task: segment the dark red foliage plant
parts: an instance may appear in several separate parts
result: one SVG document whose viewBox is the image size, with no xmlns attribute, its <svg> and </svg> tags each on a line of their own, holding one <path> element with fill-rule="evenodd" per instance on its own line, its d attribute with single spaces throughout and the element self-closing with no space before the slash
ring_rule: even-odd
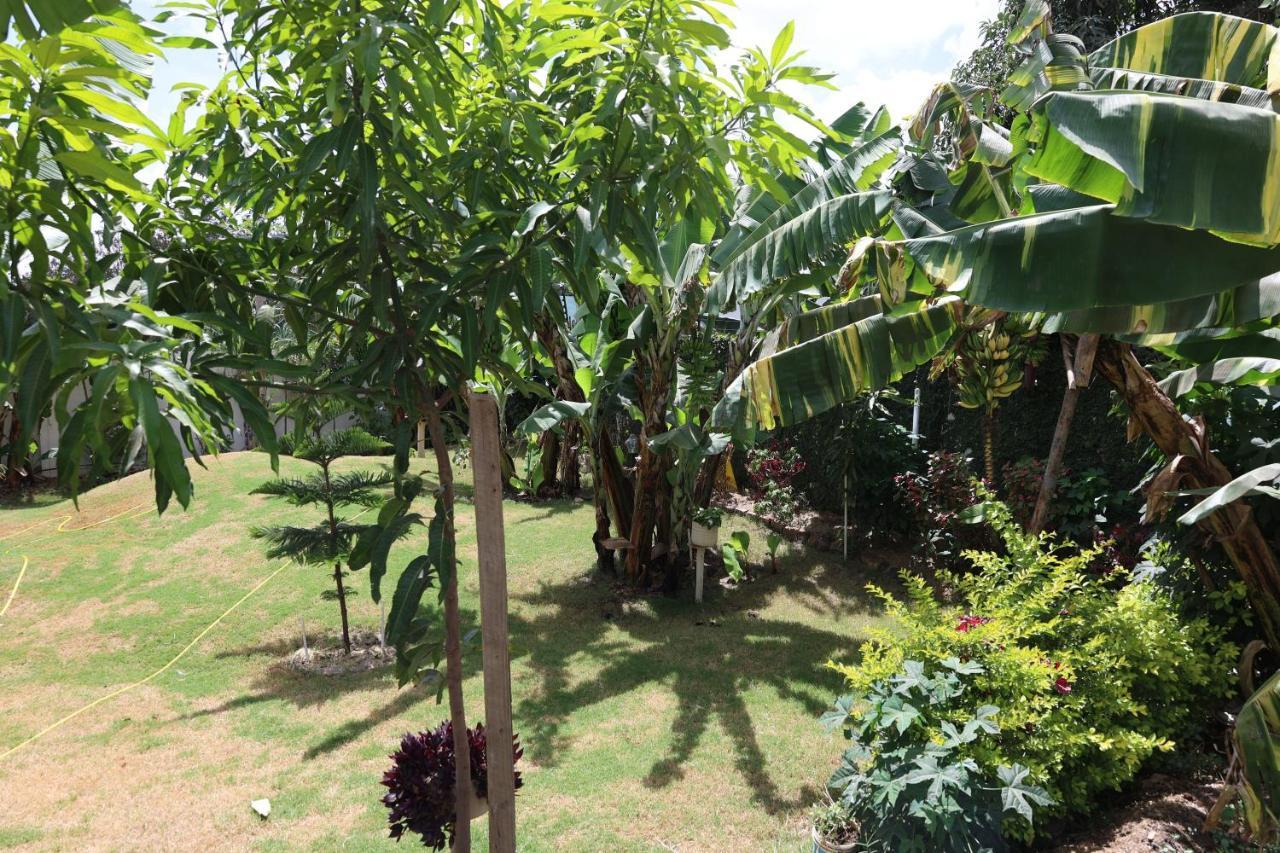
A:
<svg viewBox="0 0 1280 853">
<path fill-rule="evenodd" d="M 456 820 L 455 805 L 455 779 L 452 725 L 446 720 L 433 730 L 403 735 L 399 750 L 391 755 L 393 766 L 385 772 L 381 783 L 389 790 L 381 800 L 389 810 L 390 837 L 399 841 L 406 832 L 419 834 L 424 846 L 441 851 L 451 844 Z M 472 781 L 477 797 L 487 797 L 486 735 L 483 725 L 478 723 L 474 729 L 468 729 Z M 523 753 L 517 738 L 513 738 L 515 760 L 519 760 Z M 522 787 L 521 773 L 515 772 L 515 788 Z"/>
</svg>

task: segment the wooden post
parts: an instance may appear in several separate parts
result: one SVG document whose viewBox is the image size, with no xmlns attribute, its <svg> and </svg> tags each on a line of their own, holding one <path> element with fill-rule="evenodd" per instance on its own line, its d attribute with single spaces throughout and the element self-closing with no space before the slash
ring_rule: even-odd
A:
<svg viewBox="0 0 1280 853">
<path fill-rule="evenodd" d="M 424 457 L 426 453 L 426 422 L 424 419 L 418 421 L 417 428 L 417 432 L 416 449 L 419 456 Z"/>
<path fill-rule="evenodd" d="M 489 819 L 489 848 L 492 853 L 515 853 L 515 809 L 513 736 L 504 533 L 502 499 L 501 444 L 498 410 L 493 398 L 486 394 L 472 394 L 469 401 L 471 446 L 475 493 L 474 501 L 477 533 L 483 663 L 485 696 Z"/>
</svg>

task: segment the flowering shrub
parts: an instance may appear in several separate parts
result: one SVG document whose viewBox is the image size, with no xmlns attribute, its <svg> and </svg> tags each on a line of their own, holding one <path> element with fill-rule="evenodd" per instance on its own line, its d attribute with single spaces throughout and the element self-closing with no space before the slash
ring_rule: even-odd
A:
<svg viewBox="0 0 1280 853">
<path fill-rule="evenodd" d="M 962 550 L 989 544 L 985 529 L 973 525 L 966 520 L 965 511 L 981 502 L 979 485 L 969 461 L 963 454 L 939 451 L 929 454 L 926 470 L 922 473 L 910 472 L 897 475 L 894 479 L 900 499 L 912 514 L 923 550 L 923 564 L 928 568 L 957 567 Z"/>
<path fill-rule="evenodd" d="M 390 837 L 399 840 L 407 832 L 418 833 L 424 846 L 440 851 L 451 844 L 456 820 L 455 803 L 455 772 L 452 723 L 446 720 L 434 730 L 404 735 L 399 750 L 391 756 L 394 765 L 384 774 L 381 784 L 390 790 L 381 800 L 389 810 Z M 487 772 L 486 737 L 483 725 L 468 730 L 472 783 L 478 798 L 487 797 Z M 514 754 L 517 761 L 523 755 L 517 739 Z M 521 773 L 515 773 L 515 788 L 522 786 Z"/>
<path fill-rule="evenodd" d="M 922 579 L 906 574 L 906 603 L 876 589 L 896 625 L 872 635 L 857 665 L 830 664 L 844 675 L 856 695 L 897 674 L 909 659 L 933 667 L 950 658 L 982 667 L 967 682 L 972 701 L 1001 707 L 1001 737 L 965 745 L 962 752 L 989 773 L 1004 765 L 1022 764 L 1056 802 L 1055 811 L 1086 811 L 1100 793 L 1128 782 L 1152 753 L 1173 748 L 1175 739 L 1194 736 L 1206 698 L 1230 695 L 1229 674 L 1238 651 L 1204 620 L 1180 621 L 1173 601 L 1152 583 L 1138 580 L 1115 590 L 1115 579 L 1097 575 L 1088 566 L 1095 553 L 1053 548 L 1053 539 L 1025 536 L 1013 523 L 1007 506 L 994 502 L 987 504 L 987 520 L 1002 537 L 1007 555 L 970 552 L 967 556 L 980 571 L 966 576 L 947 575 L 961 607 L 943 606 Z M 932 735 L 945 739 L 940 723 Z"/>
<path fill-rule="evenodd" d="M 776 440 L 763 447 L 755 447 L 748 451 L 747 469 L 752 481 L 756 500 L 755 512 L 770 516 L 784 522 L 793 518 L 801 505 L 794 488 L 794 478 L 806 469 L 806 464 L 795 447 L 782 448 Z"/>
</svg>

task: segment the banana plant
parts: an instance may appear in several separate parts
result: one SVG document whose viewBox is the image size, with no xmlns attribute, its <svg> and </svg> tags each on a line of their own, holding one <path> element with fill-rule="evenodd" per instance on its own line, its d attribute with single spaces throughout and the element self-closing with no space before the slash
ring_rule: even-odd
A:
<svg viewBox="0 0 1280 853">
<path fill-rule="evenodd" d="M 1104 334 L 1094 369 L 1129 403 L 1135 427 L 1148 433 L 1169 457 L 1181 457 L 1191 487 L 1223 486 L 1233 478 L 1210 451 L 1201 425 L 1186 423 L 1129 346 L 1199 332 L 1208 337 L 1238 336 L 1280 316 L 1280 212 L 1273 199 L 1280 174 L 1273 152 L 1280 149 L 1280 120 L 1266 95 L 1280 75 L 1270 64 L 1277 28 L 1209 12 L 1180 15 L 1140 28 L 1087 55 L 1076 40 L 1052 33 L 1046 0 L 1029 0 L 1010 37 L 1028 58 L 1002 97 L 1017 113 L 1007 133 L 982 118 L 975 89 L 949 83 L 939 87 L 911 126 L 891 175 L 893 194 L 887 231 L 855 244 L 841 271 L 847 304 L 871 289 L 881 297 L 880 313 L 852 317 L 840 301 L 816 310 L 789 325 L 804 330 L 745 368 L 713 413 L 713 426 L 749 442 L 756 431 L 791 424 L 820 413 L 955 348 L 986 314 L 1011 317 L 1037 331 Z M 1202 521 L 1222 542 L 1247 583 L 1268 642 L 1280 642 L 1280 565 L 1248 513 L 1229 503 Z M 935 131 L 943 117 L 952 133 L 944 140 Z"/>
</svg>

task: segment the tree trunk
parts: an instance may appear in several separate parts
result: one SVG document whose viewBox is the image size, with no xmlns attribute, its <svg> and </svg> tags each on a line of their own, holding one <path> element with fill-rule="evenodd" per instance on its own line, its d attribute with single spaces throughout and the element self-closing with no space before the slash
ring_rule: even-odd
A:
<svg viewBox="0 0 1280 853">
<path fill-rule="evenodd" d="M 446 679 L 455 756 L 455 829 L 453 850 L 457 853 L 469 853 L 471 844 L 470 833 L 471 770 L 470 765 L 470 750 L 462 685 L 461 635 L 456 564 L 444 589 L 444 605 L 446 668 Z M 442 505 L 445 513 L 443 538 L 448 542 L 455 542 L 453 473 L 436 400 L 428 400 L 424 407 L 432 446 L 437 462 Z"/>
<path fill-rule="evenodd" d="M 538 438 L 539 458 L 537 462 L 541 470 L 541 480 L 537 489 L 538 495 L 553 496 L 559 492 L 558 471 L 562 444 L 560 435 L 554 430 L 547 430 Z"/>
<path fill-rule="evenodd" d="M 325 501 L 329 531 L 331 554 L 336 556 L 338 552 L 338 523 L 332 498 L 332 486 L 330 476 L 330 461 L 324 461 L 322 465 L 322 471 L 325 490 L 327 494 Z M 340 560 L 335 560 L 334 569 L 334 576 L 341 618 L 343 646 L 346 654 L 350 655 L 351 649 L 348 614 Z"/>
<path fill-rule="evenodd" d="M 577 494 L 581 488 L 581 476 L 578 453 L 581 442 L 582 429 L 578 422 L 571 420 L 565 422 L 563 427 L 564 433 L 560 441 L 558 464 L 558 486 L 560 494 L 571 497 Z"/>
<path fill-rule="evenodd" d="M 1040 489 L 1028 531 L 1033 534 L 1041 532 L 1047 522 L 1049 510 L 1063 465 L 1068 438 L 1080 395 L 1088 385 L 1099 338 L 1095 333 L 1080 336 L 1076 346 L 1076 356 L 1072 359 L 1068 342 L 1062 338 L 1063 355 L 1067 376 L 1067 387 L 1064 393 Z"/>
<path fill-rule="evenodd" d="M 630 539 L 631 546 L 627 553 L 627 579 L 634 585 L 642 585 L 648 578 L 648 567 L 654 542 L 653 538 L 659 511 L 668 505 L 665 501 L 659 501 L 659 492 L 669 485 L 665 479 L 670 457 L 666 452 L 656 452 L 648 441 L 666 430 L 665 418 L 669 397 L 669 383 L 675 354 L 665 357 L 658 353 L 645 352 L 637 361 L 638 402 L 643 416 L 640 438 L 640 452 L 636 467 L 634 501 L 631 518 Z"/>
<path fill-rule="evenodd" d="M 1231 481 L 1231 473 L 1209 449 L 1204 422 L 1185 419 L 1147 370 L 1139 362 L 1128 345 L 1107 341 L 1099 347 L 1095 370 L 1123 396 L 1130 411 L 1130 436 L 1145 432 L 1168 458 L 1179 460 L 1183 486 L 1189 488 L 1216 488 Z M 1264 638 L 1271 648 L 1280 650 L 1280 565 L 1257 524 L 1250 507 L 1244 502 L 1236 501 L 1213 513 L 1198 525 L 1221 544 L 1245 583 Z"/>
<path fill-rule="evenodd" d="M 340 562 L 335 562 L 334 577 L 341 617 L 343 646 L 347 655 L 351 654 L 351 646 L 347 605 L 345 597 L 345 591 Z"/>
</svg>

